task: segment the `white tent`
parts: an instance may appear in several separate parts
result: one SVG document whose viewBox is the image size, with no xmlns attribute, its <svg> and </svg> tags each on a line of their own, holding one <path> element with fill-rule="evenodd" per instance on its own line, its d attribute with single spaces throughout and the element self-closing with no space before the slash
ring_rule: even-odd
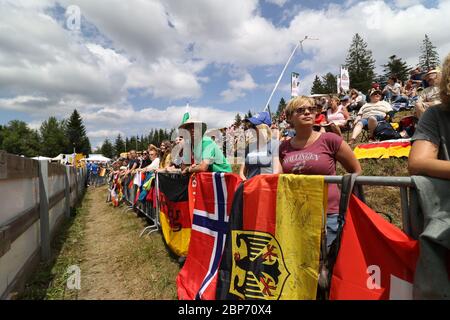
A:
<svg viewBox="0 0 450 320">
<path fill-rule="evenodd" d="M 107 162 L 111 161 L 111 159 L 103 156 L 104 155 L 98 154 L 90 154 L 88 158 L 83 158 L 82 161 L 85 161 L 89 162 L 94 161 L 103 162 Z"/>
<path fill-rule="evenodd" d="M 38 160 L 44 160 L 51 161 L 52 159 L 52 158 L 41 156 L 36 156 L 38 157 L 34 157 L 31 159 Z"/>
</svg>

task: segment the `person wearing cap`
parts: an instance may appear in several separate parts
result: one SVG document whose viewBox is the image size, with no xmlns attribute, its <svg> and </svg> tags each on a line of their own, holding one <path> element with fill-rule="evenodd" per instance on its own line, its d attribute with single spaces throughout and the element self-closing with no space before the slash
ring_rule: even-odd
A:
<svg viewBox="0 0 450 320">
<path fill-rule="evenodd" d="M 262 112 L 244 120 L 247 130 L 251 130 L 251 137 L 245 151 L 245 161 L 240 167 L 240 176 L 244 181 L 260 174 L 273 174 L 273 157 L 274 155 L 278 156 L 278 140 L 272 138 L 272 133 L 271 128 L 272 122 L 268 112 Z"/>
<path fill-rule="evenodd" d="M 442 68 L 442 79 L 439 85 L 440 91 L 439 90 L 441 103 L 440 105 L 431 106 L 425 110 L 416 127 L 415 132 L 411 140 L 412 144 L 408 161 L 408 167 L 410 175 L 424 175 L 444 179 L 450 179 L 450 158 L 449 154 L 450 146 L 450 53 L 444 60 Z"/>
<path fill-rule="evenodd" d="M 416 117 L 420 119 L 426 109 L 433 105 L 437 105 L 441 103 L 439 86 L 441 79 L 441 75 L 440 71 L 436 69 L 432 69 L 423 77 L 428 83 L 430 85 L 419 93 L 418 98 L 415 104 L 415 113 Z"/>
<path fill-rule="evenodd" d="M 286 108 L 287 121 L 295 128 L 296 133 L 295 137 L 281 143 L 279 149 L 279 156 L 274 159 L 274 165 L 275 173 L 287 173 L 309 175 L 336 175 L 336 163 L 339 162 L 346 171 L 352 173 L 357 173 L 361 172 L 361 167 L 353 152 L 347 143 L 339 136 L 333 133 L 325 132 L 325 133 L 314 131 L 313 129 L 315 114 L 317 110 L 314 99 L 304 96 L 299 96 L 290 100 Z M 338 218 L 340 193 L 336 184 L 329 184 L 328 189 L 327 218 L 327 247 L 329 248 L 336 237 L 338 225 L 337 216 Z"/>
<path fill-rule="evenodd" d="M 183 134 L 183 136 L 188 136 L 190 137 L 189 141 L 186 141 L 185 147 L 191 149 L 185 154 L 186 148 L 183 152 L 183 156 L 186 157 L 190 156 L 190 161 L 187 161 L 190 165 L 185 164 L 183 170 L 182 169 L 183 174 L 202 172 L 232 172 L 232 169 L 223 153 L 215 142 L 211 138 L 204 135 L 207 127 L 206 124 L 200 121 L 190 119 L 178 127 L 181 129 L 185 129 L 189 134 Z"/>
<path fill-rule="evenodd" d="M 393 111 L 392 107 L 388 102 L 381 100 L 382 94 L 380 90 L 376 89 L 372 89 L 370 93 L 370 102 L 363 105 L 359 111 L 357 116 L 354 122 L 354 128 L 350 142 L 349 140 L 350 145 L 354 144 L 356 139 L 362 131 L 364 127 L 364 129 L 369 129 L 372 137 L 373 131 L 376 127 L 379 121 L 385 120 L 386 116 Z"/>
</svg>

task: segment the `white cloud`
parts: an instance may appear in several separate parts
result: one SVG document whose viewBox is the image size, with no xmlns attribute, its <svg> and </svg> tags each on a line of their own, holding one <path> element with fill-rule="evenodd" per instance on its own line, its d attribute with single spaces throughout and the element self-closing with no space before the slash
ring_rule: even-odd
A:
<svg viewBox="0 0 450 320">
<path fill-rule="evenodd" d="M 263 84 L 269 80 L 252 72 L 255 66 L 274 71 L 275 79 L 297 41 L 307 35 L 318 37 L 320 41 L 305 41 L 304 52 L 298 51 L 288 69 L 295 71 L 301 67 L 307 72 L 302 75 L 301 92 L 308 93 L 315 74 L 323 75 L 327 72 L 339 73 L 339 64 L 344 62 L 353 35 L 357 32 L 365 39 L 373 53 L 379 71 L 390 55 L 395 54 L 411 64 L 417 64 L 421 42 L 427 32 L 442 58 L 450 51 L 450 42 L 445 31 L 450 29 L 450 21 L 447 17 L 450 7 L 450 0 L 440 0 L 437 8 L 426 8 L 417 0 L 397 0 L 389 5 L 382 1 L 348 1 L 342 4 L 331 4 L 322 9 L 309 9 L 285 0 L 264 0 L 283 5 L 283 20 L 290 22 L 288 26 L 278 27 L 262 16 L 258 0 L 195 0 L 187 1 L 97 0 L 59 0 L 60 5 L 78 5 L 84 17 L 112 42 L 110 47 L 98 41 L 95 34 L 85 37 L 71 33 L 63 28 L 60 22 L 48 15 L 45 10 L 57 1 L 1 1 L 0 20 L 0 99 L 0 110 L 25 112 L 36 120 L 45 120 L 50 114 L 65 118 L 76 107 L 85 119 L 89 134 L 96 139 L 115 130 L 129 135 L 141 133 L 154 126 L 171 127 L 177 126 L 185 107 L 169 107 L 164 109 L 159 105 L 141 110 L 131 105 L 127 90 L 134 89 L 145 98 L 158 98 L 159 103 L 176 104 L 179 99 L 196 99 L 198 105 L 210 105 L 201 100 L 204 94 L 203 83 L 213 82 L 217 70 L 230 74 L 232 79 L 225 87 L 216 88 L 223 100 L 216 102 L 230 102 L 245 98 L 257 89 L 271 91 L 273 85 Z M 221 126 L 238 112 L 222 111 L 213 106 L 192 108 L 201 117 L 207 117 L 212 126 Z M 281 82 L 279 90 L 289 93 L 288 85 Z"/>
<path fill-rule="evenodd" d="M 394 3 L 396 7 L 401 8 L 406 8 L 423 3 L 425 1 L 421 0 L 395 0 Z"/>
<path fill-rule="evenodd" d="M 274 4 L 280 6 L 278 7 L 283 7 L 288 0 L 265 0 L 266 2 Z"/>
<path fill-rule="evenodd" d="M 238 80 L 235 79 L 228 82 L 229 88 L 221 92 L 221 96 L 223 97 L 223 101 L 228 103 L 236 100 L 245 96 L 245 91 L 252 90 L 258 87 L 256 83 L 255 84 L 253 77 L 247 72 Z"/>
</svg>

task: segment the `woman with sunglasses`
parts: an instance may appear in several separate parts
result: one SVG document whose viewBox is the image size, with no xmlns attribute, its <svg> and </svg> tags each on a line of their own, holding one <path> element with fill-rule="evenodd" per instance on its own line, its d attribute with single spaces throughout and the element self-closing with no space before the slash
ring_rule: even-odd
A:
<svg viewBox="0 0 450 320">
<path fill-rule="evenodd" d="M 277 168 L 281 167 L 281 171 L 275 173 L 287 173 L 311 175 L 336 175 L 336 161 L 338 161 L 348 173 L 361 173 L 361 167 L 350 147 L 341 137 L 333 133 L 326 133 L 318 132 L 313 130 L 314 121 L 317 110 L 313 99 L 305 96 L 300 96 L 290 100 L 286 108 L 286 114 L 288 121 L 294 128 L 296 132 L 295 136 L 289 140 L 282 143 L 279 148 L 279 158 L 273 159 L 280 164 L 273 167 Z M 328 189 L 327 220 L 327 246 L 329 247 L 334 240 L 336 236 L 338 225 L 337 216 L 338 218 L 340 194 L 336 184 L 330 184 Z"/>
</svg>

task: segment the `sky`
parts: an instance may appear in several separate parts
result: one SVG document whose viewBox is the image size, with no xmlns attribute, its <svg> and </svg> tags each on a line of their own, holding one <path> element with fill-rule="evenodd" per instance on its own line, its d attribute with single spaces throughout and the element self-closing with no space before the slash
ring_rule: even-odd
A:
<svg viewBox="0 0 450 320">
<path fill-rule="evenodd" d="M 315 75 L 338 74 L 340 65 L 344 63 L 353 35 L 358 32 L 367 43 L 376 61 L 376 71 L 381 72 L 383 65 L 393 53 L 412 66 L 417 65 L 424 34 L 428 35 L 442 59 L 450 52 L 449 21 L 450 0 L 329 1 L 259 0 L 62 0 L 0 0 L 0 125 L 14 119 L 23 120 L 36 130 L 47 117 L 68 118 L 75 108 L 80 112 L 93 147 L 97 147 L 107 138 L 113 141 L 119 133 L 125 136 L 147 134 L 151 128 L 173 128 L 179 125 L 188 102 L 192 118 L 205 121 L 210 129 L 231 125 L 236 113 L 257 112 L 263 110 L 282 70 L 296 44 L 307 36 L 318 40 L 304 41 L 293 57 L 270 103 L 273 112 L 281 98 L 290 99 L 290 72 L 300 72 L 300 92 L 308 95 Z"/>
</svg>

